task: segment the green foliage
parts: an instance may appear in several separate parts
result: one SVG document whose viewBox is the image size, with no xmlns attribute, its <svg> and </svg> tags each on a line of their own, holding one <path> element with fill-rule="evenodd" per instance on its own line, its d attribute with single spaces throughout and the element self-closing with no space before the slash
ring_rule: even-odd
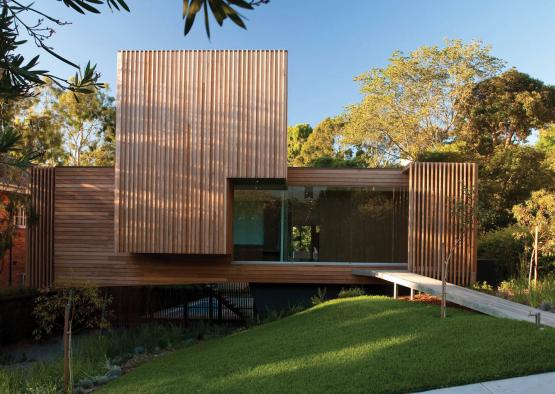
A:
<svg viewBox="0 0 555 394">
<path fill-rule="evenodd" d="M 7 288 L 0 288 L 0 301 L 10 300 L 11 299 L 24 298 L 37 295 L 40 293 L 36 289 L 23 287 L 9 287 Z"/>
<path fill-rule="evenodd" d="M 513 206 L 523 202 L 530 197 L 531 193 L 548 185 L 552 185 L 554 181 L 553 173 L 542 165 L 544 154 L 530 146 L 512 145 L 510 146 L 497 146 L 491 156 L 481 161 L 479 171 L 479 196 L 481 207 L 480 223 L 483 230 L 488 231 L 497 227 L 504 227 L 515 222 L 511 211 Z"/>
<path fill-rule="evenodd" d="M 474 290 L 475 290 L 489 294 L 494 294 L 494 290 L 492 286 L 490 285 L 485 281 L 481 283 L 479 282 L 475 282 L 477 283 L 472 284 L 471 288 Z"/>
<path fill-rule="evenodd" d="M 184 30 L 184 34 L 187 35 L 193 26 L 196 16 L 203 9 L 204 24 L 207 36 L 210 38 L 210 30 L 209 15 L 211 13 L 220 27 L 223 23 L 228 17 L 235 24 L 241 28 L 246 29 L 244 18 L 237 9 L 232 8 L 236 7 L 243 10 L 253 10 L 256 5 L 267 4 L 270 0 L 183 0 L 183 18 L 185 21 Z"/>
<path fill-rule="evenodd" d="M 274 321 L 282 319 L 300 312 L 307 308 L 302 305 L 290 305 L 284 309 L 268 309 L 266 312 L 262 321 L 263 324 L 269 323 Z"/>
<path fill-rule="evenodd" d="M 312 127 L 308 124 L 297 124 L 297 125 L 288 127 L 287 132 L 287 140 L 288 160 L 288 164 L 293 167 L 301 153 L 302 148 L 313 131 Z"/>
<path fill-rule="evenodd" d="M 333 157 L 318 157 L 309 162 L 308 165 L 309 167 L 324 168 L 366 168 L 366 162 L 357 158 L 352 159 L 348 159 Z"/>
<path fill-rule="evenodd" d="M 546 158 L 545 161 L 546 166 L 555 172 L 555 123 L 546 128 L 540 130 L 537 145 L 537 149 L 543 152 Z"/>
<path fill-rule="evenodd" d="M 463 139 L 481 155 L 491 154 L 496 146 L 501 145 L 507 146 L 512 144 L 525 142 L 533 130 L 543 128 L 549 123 L 555 121 L 555 87 L 546 85 L 542 82 L 514 69 L 511 69 L 503 73 L 478 83 L 472 90 L 472 92 L 461 105 Z"/>
<path fill-rule="evenodd" d="M 106 295 L 99 289 L 95 287 L 85 287 L 81 288 L 66 288 L 53 291 L 45 290 L 36 299 L 33 314 L 37 321 L 38 328 L 33 332 L 34 336 L 38 340 L 56 333 L 63 327 L 63 322 L 65 307 L 71 298 L 72 309 L 71 313 L 73 332 L 78 332 L 82 329 L 105 328 L 110 328 L 109 318 L 111 313 L 109 309 L 112 301 L 111 297 Z"/>
<path fill-rule="evenodd" d="M 74 339 L 72 363 L 72 369 L 75 383 L 84 378 L 101 375 L 107 372 L 111 365 L 119 365 L 132 357 L 134 349 L 139 346 L 144 347 L 145 351 L 149 353 L 157 351 L 179 349 L 195 336 L 192 332 L 185 332 L 177 326 L 145 325 L 133 329 L 125 330 L 113 330 L 102 335 L 92 334 L 79 336 Z M 27 394 L 60 393 L 63 387 L 63 361 L 60 356 L 51 361 L 39 361 L 25 367 L 10 366 L 5 368 L 0 368 L 0 393 L 23 393 Z"/>
<path fill-rule="evenodd" d="M 115 150 L 115 115 L 114 98 L 108 95 L 106 90 L 96 89 L 88 94 L 76 94 L 53 87 L 49 90 L 53 101 L 48 109 L 51 113 L 63 137 L 67 160 L 66 164 L 79 166 L 88 165 L 113 165 Z"/>
<path fill-rule="evenodd" d="M 535 307 L 539 307 L 542 305 L 555 305 L 555 275 L 551 274 L 537 280 L 535 286 L 530 286 L 528 279 L 525 274 L 510 280 L 502 282 L 499 287 L 498 290 L 499 295 L 517 302 Z"/>
<path fill-rule="evenodd" d="M 492 230 L 480 236 L 478 242 L 478 257 L 494 260 L 496 271 L 501 278 L 508 278 L 516 276 L 520 273 L 524 257 L 526 240 L 524 238 L 515 236 L 522 231 L 522 228 L 514 225 L 508 227 Z"/>
<path fill-rule="evenodd" d="M 538 231 L 538 252 L 540 256 L 555 256 L 555 191 L 542 189 L 532 193 L 530 199 L 521 204 L 513 206 L 513 213 L 517 221 L 522 227 L 526 229 L 525 236 L 532 237 L 536 230 Z"/>
<path fill-rule="evenodd" d="M 357 297 L 365 295 L 365 292 L 363 288 L 357 287 L 351 287 L 353 288 L 344 289 L 342 288 L 338 294 L 338 298 L 346 298 Z"/>
<path fill-rule="evenodd" d="M 423 46 L 406 55 L 398 51 L 393 53 L 388 65 L 384 68 L 375 68 L 357 78 L 361 85 L 361 92 L 364 96 L 362 102 L 349 108 L 345 129 L 344 142 L 368 148 L 378 164 L 386 165 L 401 159 L 415 159 L 423 152 L 433 149 L 452 140 L 457 134 L 456 126 L 460 113 L 457 103 L 463 101 L 471 94 L 474 84 L 495 75 L 501 68 L 504 63 L 490 54 L 490 49 L 479 42 L 473 42 L 466 44 L 459 40 L 446 41 L 444 48 Z"/>
<path fill-rule="evenodd" d="M 326 301 L 327 289 L 325 288 L 318 288 L 316 294 L 311 297 L 311 303 L 313 306 L 318 305 Z"/>
<path fill-rule="evenodd" d="M 271 393 L 292 392 L 347 392 L 406 393 L 555 370 L 555 329 L 539 330 L 531 323 L 496 318 L 455 308 L 451 310 L 447 319 L 439 322 L 437 305 L 392 300 L 387 297 L 360 297 L 349 299 L 333 300 L 290 317 L 268 324 L 254 327 L 215 341 L 211 341 L 163 356 L 142 365 L 101 389 L 99 393 L 156 393 L 179 392 L 185 388 L 190 392 Z M 392 371 L 399 371 L 393 378 Z"/>
<path fill-rule="evenodd" d="M 98 81 L 100 75 L 96 70 L 96 66 L 87 63 L 86 67 L 82 69 L 75 63 L 58 53 L 48 44 L 48 40 L 55 32 L 57 27 L 69 24 L 50 15 L 46 11 L 38 9 L 34 3 L 23 5 L 16 1 L 11 0 L 2 2 L 2 11 L 0 15 L 0 39 L 3 44 L 0 48 L 0 67 L 4 71 L 0 77 L 0 98 L 14 100 L 34 96 L 36 88 L 44 84 L 44 78 L 50 78 L 58 87 L 77 93 L 86 93 L 101 85 Z M 43 51 L 77 70 L 71 81 L 51 74 L 46 70 L 37 69 L 39 62 L 39 55 L 34 56 L 31 60 L 26 61 L 24 57 L 19 52 L 21 48 L 27 41 L 21 38 L 23 32 Z M 100 13 L 93 5 L 106 4 L 112 9 L 119 10 L 119 6 L 128 11 L 127 6 L 123 0 L 63 0 L 64 4 L 83 14 L 87 12 Z"/>
</svg>

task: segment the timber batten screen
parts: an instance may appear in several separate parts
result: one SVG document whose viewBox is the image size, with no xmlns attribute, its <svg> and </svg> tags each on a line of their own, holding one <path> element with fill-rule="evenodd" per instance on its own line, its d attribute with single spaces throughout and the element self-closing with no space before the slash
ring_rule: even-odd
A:
<svg viewBox="0 0 555 394">
<path fill-rule="evenodd" d="M 29 189 L 31 200 L 31 216 L 35 219 L 29 221 L 28 226 L 27 240 L 26 283 L 27 287 L 40 288 L 46 288 L 52 286 L 54 279 L 53 265 L 54 257 L 54 216 L 55 212 L 54 208 L 55 196 L 55 168 L 31 168 L 30 175 Z"/>
<path fill-rule="evenodd" d="M 117 131 L 115 194 L 115 249 L 121 253 L 224 254 L 231 254 L 230 233 L 230 178 L 286 178 L 286 147 L 287 51 L 123 51 L 118 54 Z"/>
<path fill-rule="evenodd" d="M 477 251 L 477 223 L 474 217 L 469 225 L 461 225 L 461 215 L 456 212 L 460 204 L 466 204 L 472 210 L 470 206 L 477 202 L 478 170 L 476 163 L 422 163 L 414 162 L 408 166 L 409 180 L 409 226 L 408 249 L 408 267 L 410 271 L 437 279 L 441 279 L 441 263 L 452 249 L 452 258 L 449 264 L 447 281 L 459 285 L 469 285 L 476 281 Z"/>
</svg>

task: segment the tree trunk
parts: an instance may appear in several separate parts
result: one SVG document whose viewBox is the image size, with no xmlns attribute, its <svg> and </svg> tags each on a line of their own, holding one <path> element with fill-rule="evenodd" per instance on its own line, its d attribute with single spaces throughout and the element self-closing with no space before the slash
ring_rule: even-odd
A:
<svg viewBox="0 0 555 394">
<path fill-rule="evenodd" d="M 536 286 L 538 277 L 538 237 L 539 239 L 538 230 L 538 226 L 535 226 L 534 243 L 534 286 Z"/>
<path fill-rule="evenodd" d="M 64 356 L 64 393 L 72 393 L 71 374 L 71 319 L 71 312 L 73 292 L 71 289 L 68 301 L 65 308 L 64 319 L 64 331 L 63 342 L 64 350 L 63 348 Z"/>
<path fill-rule="evenodd" d="M 441 308 L 441 318 L 444 319 L 446 318 L 446 288 L 447 268 L 447 262 L 442 263 L 442 287 Z"/>
</svg>

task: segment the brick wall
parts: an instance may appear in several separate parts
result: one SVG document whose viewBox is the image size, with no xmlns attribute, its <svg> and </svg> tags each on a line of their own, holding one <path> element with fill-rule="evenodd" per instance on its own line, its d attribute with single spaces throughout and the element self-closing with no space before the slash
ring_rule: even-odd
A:
<svg viewBox="0 0 555 394">
<path fill-rule="evenodd" d="M 26 253 L 26 228 L 18 228 L 11 254 L 12 266 L 12 287 L 18 287 L 22 285 L 23 274 L 25 273 Z M 10 252 L 6 251 L 5 255 L 0 258 L 0 288 L 9 287 L 10 257 Z M 5 223 L 5 213 L 0 205 L 0 222 Z M 7 198 L 6 194 L 0 192 L 0 198 L 3 204 L 5 203 Z"/>
</svg>

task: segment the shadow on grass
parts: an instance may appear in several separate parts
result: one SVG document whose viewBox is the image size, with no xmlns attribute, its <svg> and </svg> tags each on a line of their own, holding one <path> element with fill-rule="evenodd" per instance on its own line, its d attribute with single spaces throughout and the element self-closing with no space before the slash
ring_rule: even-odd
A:
<svg viewBox="0 0 555 394">
<path fill-rule="evenodd" d="M 450 310 L 449 319 L 440 320 L 438 306 L 396 301 L 381 297 L 361 297 L 329 302 L 290 317 L 223 338 L 203 343 L 144 365 L 106 388 L 105 392 L 181 392 L 185 391 L 220 392 L 312 392 L 316 391 L 339 392 L 405 392 L 551 370 L 555 369 L 555 360 L 550 356 L 555 350 L 555 330 L 538 330 L 531 324 L 494 318 L 459 310 Z"/>
</svg>

